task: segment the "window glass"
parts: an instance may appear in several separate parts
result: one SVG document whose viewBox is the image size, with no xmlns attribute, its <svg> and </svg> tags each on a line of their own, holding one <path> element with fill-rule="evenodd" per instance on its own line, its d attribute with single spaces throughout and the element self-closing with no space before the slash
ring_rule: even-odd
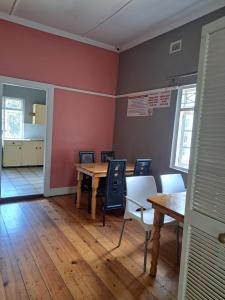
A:
<svg viewBox="0 0 225 300">
<path fill-rule="evenodd" d="M 6 98 L 5 101 L 5 108 L 17 109 L 22 110 L 23 107 L 22 106 L 23 103 L 22 103 L 21 99 Z"/>
<path fill-rule="evenodd" d="M 195 103 L 196 89 L 197 88 L 184 88 L 183 90 L 182 88 L 181 108 L 194 108 Z"/>
<path fill-rule="evenodd" d="M 2 129 L 3 137 L 6 138 L 21 138 L 23 137 L 24 129 L 24 118 L 23 99 L 11 98 L 4 97 L 3 99 L 2 118 Z"/>
<path fill-rule="evenodd" d="M 180 87 L 180 90 L 178 92 L 177 107 L 174 128 L 174 132 L 172 149 L 171 158 L 171 167 L 177 169 L 187 171 L 189 167 L 189 162 L 190 156 L 192 135 L 192 131 L 194 115 L 194 111 L 196 92 L 196 86 L 187 86 L 185 87 Z"/>
</svg>

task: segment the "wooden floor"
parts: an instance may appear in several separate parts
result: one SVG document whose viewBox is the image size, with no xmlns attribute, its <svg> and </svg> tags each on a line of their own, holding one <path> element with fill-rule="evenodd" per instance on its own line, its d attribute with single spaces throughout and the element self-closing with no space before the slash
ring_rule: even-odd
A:
<svg viewBox="0 0 225 300">
<path fill-rule="evenodd" d="M 113 299 L 177 299 L 178 271 L 175 256 L 175 225 L 165 225 L 162 230 L 162 239 L 158 273 L 155 280 L 142 272 L 143 264 L 143 249 L 144 233 L 139 224 L 134 221 L 127 223 L 122 243 L 120 248 L 116 248 L 122 223 L 122 217 L 116 214 L 107 216 L 105 229 L 102 226 L 100 209 L 98 209 L 98 218 L 96 222 L 91 221 L 86 208 L 86 199 L 82 199 L 82 209 L 75 210 L 73 196 L 63 196 L 29 202 L 1 205 L 0 210 L 0 300 L 7 299 L 11 300 L 18 299 L 57 299 L 61 300 L 80 299 L 100 299 L 104 300 Z M 148 270 L 149 270 L 151 256 L 149 254 Z"/>
</svg>

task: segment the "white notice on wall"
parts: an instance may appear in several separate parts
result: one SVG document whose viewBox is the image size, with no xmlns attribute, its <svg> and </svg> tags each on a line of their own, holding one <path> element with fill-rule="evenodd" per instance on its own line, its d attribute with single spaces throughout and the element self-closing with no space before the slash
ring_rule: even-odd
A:
<svg viewBox="0 0 225 300">
<path fill-rule="evenodd" d="M 149 107 L 153 109 L 154 108 L 158 107 L 159 97 L 159 92 L 154 92 L 150 93 L 148 97 L 148 101 Z"/>
<path fill-rule="evenodd" d="M 166 89 L 155 92 L 150 92 L 149 95 L 149 107 L 153 108 L 168 107 L 170 106 L 171 90 L 167 89 Z"/>
<path fill-rule="evenodd" d="M 158 107 L 169 107 L 170 105 L 171 94 L 171 90 L 164 90 L 166 91 L 161 91 L 159 94 L 159 103 Z"/>
<path fill-rule="evenodd" d="M 144 94 L 139 96 L 128 97 L 127 117 L 148 116 L 152 116 L 153 114 L 153 109 L 156 108 L 160 108 L 169 107 L 170 105 L 171 93 L 171 89 L 170 88 L 166 88 L 164 89 L 149 91 L 148 94 Z"/>
<path fill-rule="evenodd" d="M 149 108 L 148 103 L 148 95 L 144 95 L 140 96 L 137 96 L 128 98 L 127 116 L 130 117 L 144 116 L 148 116 L 149 115 L 148 108 Z"/>
</svg>

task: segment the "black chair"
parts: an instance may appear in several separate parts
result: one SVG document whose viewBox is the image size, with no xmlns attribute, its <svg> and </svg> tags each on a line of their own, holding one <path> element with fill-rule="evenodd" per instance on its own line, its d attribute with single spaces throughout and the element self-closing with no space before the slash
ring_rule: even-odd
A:
<svg viewBox="0 0 225 300">
<path fill-rule="evenodd" d="M 110 160 L 108 164 L 107 176 L 106 181 L 106 188 L 103 206 L 103 226 L 105 226 L 105 215 L 107 211 L 119 209 L 124 209 L 125 204 L 124 200 L 125 178 L 126 164 L 126 160 Z"/>
<path fill-rule="evenodd" d="M 110 160 L 111 160 L 115 159 L 115 155 L 114 151 L 101 151 L 101 162 L 105 163 L 109 161 Z M 100 178 L 98 191 L 98 195 L 100 195 L 104 194 L 106 186 L 106 178 Z"/>
<path fill-rule="evenodd" d="M 79 157 L 80 163 L 94 163 L 95 161 L 95 152 L 93 151 L 80 151 L 79 153 Z"/>
<path fill-rule="evenodd" d="M 86 191 L 89 193 L 88 198 L 88 212 L 91 213 L 91 201 L 92 183 L 92 178 L 89 176 L 85 174 L 83 174 L 83 177 L 81 185 L 81 189 L 82 191 Z M 93 151 L 80 151 L 79 153 L 79 157 L 80 163 L 94 163 L 95 161 L 95 152 Z"/>
<path fill-rule="evenodd" d="M 134 176 L 148 176 L 150 175 L 150 171 L 152 162 L 152 159 L 136 159 L 134 172 Z"/>
<path fill-rule="evenodd" d="M 114 151 L 101 151 L 101 162 L 108 162 L 109 160 L 113 160 L 115 159 L 115 155 Z"/>
</svg>

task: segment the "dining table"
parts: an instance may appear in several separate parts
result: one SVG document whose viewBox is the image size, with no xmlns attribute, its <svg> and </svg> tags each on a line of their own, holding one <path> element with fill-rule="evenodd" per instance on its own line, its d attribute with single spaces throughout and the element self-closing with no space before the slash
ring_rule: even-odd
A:
<svg viewBox="0 0 225 300">
<path fill-rule="evenodd" d="M 181 193 L 165 194 L 159 194 L 148 197 L 147 201 L 151 203 L 154 210 L 154 219 L 152 236 L 151 245 L 151 254 L 152 256 L 150 270 L 150 276 L 155 277 L 157 273 L 157 268 L 160 246 L 160 232 L 164 222 L 164 215 L 167 215 L 171 217 L 181 223 L 185 222 L 184 221 L 185 210 L 186 198 L 186 192 L 179 192 Z"/>
<path fill-rule="evenodd" d="M 75 165 L 77 173 L 77 189 L 76 208 L 80 208 L 81 190 L 81 186 L 84 173 L 85 174 L 91 177 L 92 177 L 92 187 L 91 208 L 91 217 L 92 219 L 96 219 L 96 199 L 97 191 L 99 184 L 100 178 L 103 178 L 107 176 L 108 164 L 109 163 L 103 163 L 98 162 L 94 163 L 83 163 L 77 164 Z M 134 171 L 134 164 L 132 163 L 127 163 L 126 166 L 126 175 L 132 175 Z"/>
</svg>

